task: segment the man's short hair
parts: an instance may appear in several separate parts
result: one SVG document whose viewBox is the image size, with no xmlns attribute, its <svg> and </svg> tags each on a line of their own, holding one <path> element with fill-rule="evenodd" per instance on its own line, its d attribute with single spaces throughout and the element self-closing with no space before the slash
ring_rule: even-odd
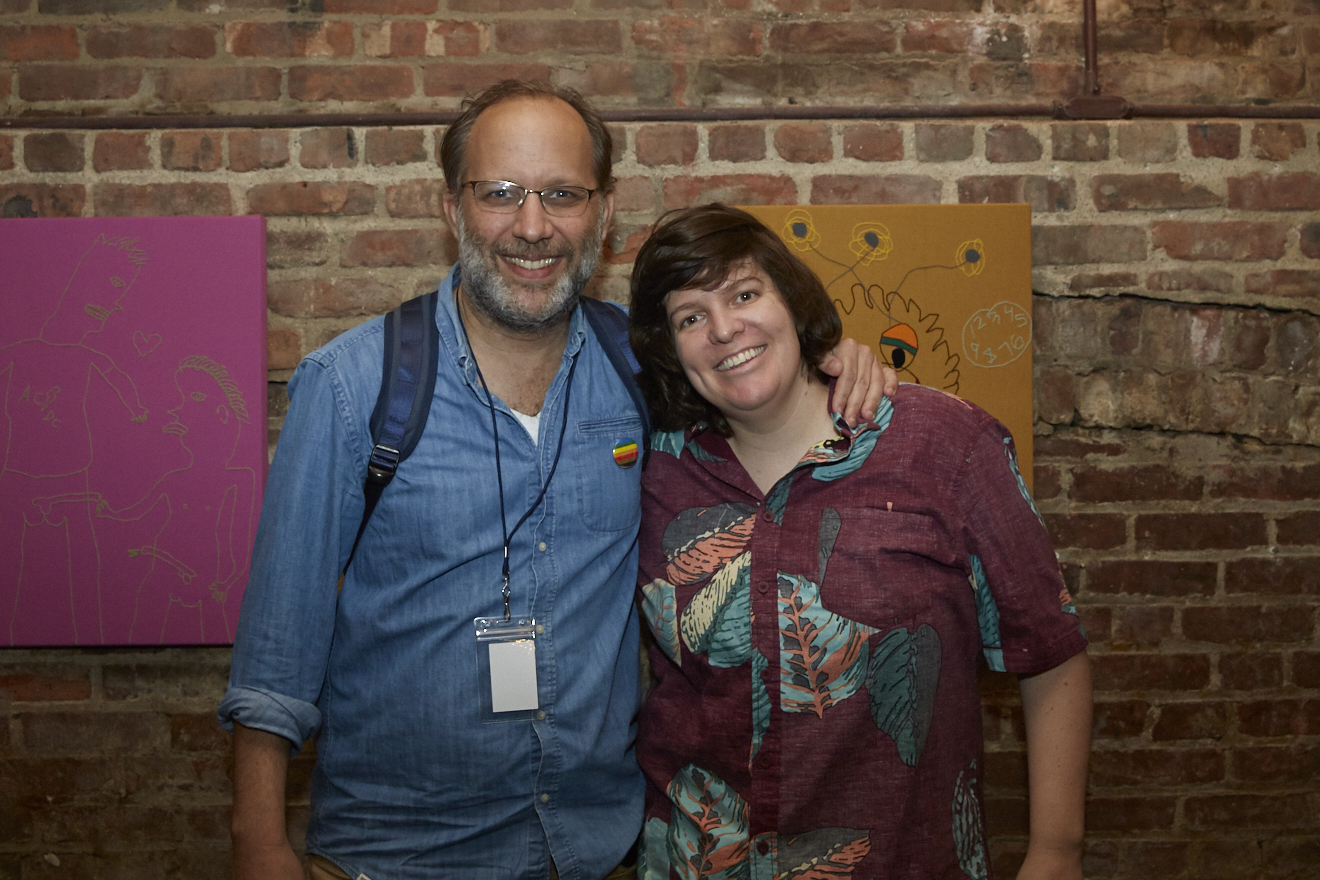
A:
<svg viewBox="0 0 1320 880">
<path fill-rule="evenodd" d="M 466 149 L 471 129 L 480 114 L 495 104 L 508 100 L 523 98 L 538 99 L 558 99 L 568 104 L 580 115 L 588 130 L 592 144 L 592 161 L 596 179 L 596 188 L 607 193 L 612 187 L 612 138 L 602 119 L 581 94 L 570 88 L 553 86 L 547 83 L 510 79 L 502 81 L 463 101 L 461 116 L 445 131 L 440 150 L 440 162 L 448 190 L 456 194 L 463 183 L 466 170 Z"/>
<path fill-rule="evenodd" d="M 695 391 L 679 363 L 665 302 L 668 293 L 690 287 L 714 289 L 724 282 L 733 268 L 750 259 L 774 282 L 793 319 L 803 363 L 813 369 L 838 342 L 843 331 L 836 307 L 818 277 L 762 222 L 746 212 L 716 203 L 667 213 L 636 255 L 631 278 L 630 344 L 642 368 L 638 380 L 660 430 L 678 430 L 699 422 L 725 437 L 732 432 L 723 415 Z"/>
</svg>

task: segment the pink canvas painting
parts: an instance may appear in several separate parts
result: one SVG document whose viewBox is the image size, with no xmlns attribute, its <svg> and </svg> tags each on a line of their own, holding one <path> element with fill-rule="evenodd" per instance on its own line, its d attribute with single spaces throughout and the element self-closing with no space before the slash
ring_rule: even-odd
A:
<svg viewBox="0 0 1320 880">
<path fill-rule="evenodd" d="M 230 644 L 246 580 L 266 465 L 265 225 L 262 217 L 211 218 L 0 219 L 0 490 L 0 646 Z"/>
</svg>

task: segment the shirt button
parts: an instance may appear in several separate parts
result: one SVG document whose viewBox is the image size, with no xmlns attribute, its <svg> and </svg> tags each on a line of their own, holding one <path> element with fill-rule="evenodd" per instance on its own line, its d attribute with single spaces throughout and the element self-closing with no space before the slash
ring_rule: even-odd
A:
<svg viewBox="0 0 1320 880">
<path fill-rule="evenodd" d="M 543 793 L 540 797 L 541 803 L 547 803 L 550 799 L 550 795 L 547 793 Z"/>
<path fill-rule="evenodd" d="M 545 720 L 546 714 L 544 710 L 540 710 L 537 714 L 537 720 Z"/>
<path fill-rule="evenodd" d="M 762 840 L 757 843 L 757 849 L 760 854 L 764 855 L 768 852 L 769 848 L 769 842 L 765 840 Z"/>
<path fill-rule="evenodd" d="M 538 549 L 542 552 L 547 551 L 547 543 L 543 541 L 538 544 Z"/>
<path fill-rule="evenodd" d="M 768 590 L 768 582 L 762 581 L 757 583 L 757 589 L 760 593 L 765 594 Z"/>
<path fill-rule="evenodd" d="M 544 633 L 544 626 L 540 624 L 535 625 L 535 632 L 539 635 Z"/>
</svg>

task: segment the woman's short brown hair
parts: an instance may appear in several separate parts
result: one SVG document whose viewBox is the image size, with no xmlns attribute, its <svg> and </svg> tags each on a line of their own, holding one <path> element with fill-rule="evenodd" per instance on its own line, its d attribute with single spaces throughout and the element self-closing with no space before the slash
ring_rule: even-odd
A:
<svg viewBox="0 0 1320 880">
<path fill-rule="evenodd" d="M 637 254 L 631 275 L 630 344 L 642 368 L 639 382 L 659 430 L 676 430 L 704 420 L 708 427 L 726 437 L 732 432 L 722 414 L 695 391 L 679 363 L 665 304 L 668 293 L 693 286 L 711 290 L 724 282 L 733 268 L 750 259 L 771 278 L 792 314 L 804 364 L 815 366 L 840 341 L 841 323 L 835 307 L 817 276 L 764 224 L 746 212 L 717 203 L 667 213 Z"/>
</svg>

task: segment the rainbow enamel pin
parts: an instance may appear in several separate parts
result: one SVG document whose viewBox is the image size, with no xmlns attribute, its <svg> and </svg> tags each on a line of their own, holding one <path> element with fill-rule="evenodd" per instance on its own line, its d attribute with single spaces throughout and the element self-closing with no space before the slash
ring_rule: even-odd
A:
<svg viewBox="0 0 1320 880">
<path fill-rule="evenodd" d="M 616 441 L 612 450 L 613 458 L 618 466 L 625 469 L 630 468 L 637 462 L 639 454 L 638 444 L 630 438 L 623 438 Z"/>
</svg>

